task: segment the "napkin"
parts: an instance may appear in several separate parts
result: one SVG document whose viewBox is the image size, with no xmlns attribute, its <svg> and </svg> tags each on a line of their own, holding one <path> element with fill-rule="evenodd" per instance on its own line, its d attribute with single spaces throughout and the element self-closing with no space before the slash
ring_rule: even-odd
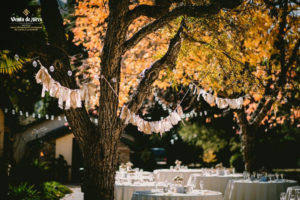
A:
<svg viewBox="0 0 300 200">
<path fill-rule="evenodd" d="M 260 182 L 267 182 L 267 180 L 268 182 L 267 177 L 261 177 L 260 180 Z"/>
</svg>

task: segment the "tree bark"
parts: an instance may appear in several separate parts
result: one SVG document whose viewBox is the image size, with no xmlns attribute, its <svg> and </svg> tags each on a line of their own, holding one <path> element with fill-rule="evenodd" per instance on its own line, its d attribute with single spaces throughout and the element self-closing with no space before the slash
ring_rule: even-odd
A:
<svg viewBox="0 0 300 200">
<path fill-rule="evenodd" d="M 243 129 L 242 128 L 241 137 L 241 145 L 244 161 L 245 170 L 249 172 L 252 172 L 256 170 L 257 168 L 255 165 L 256 156 L 255 155 L 255 131 L 254 127 L 249 126 L 245 125 L 247 126 Z"/>
<path fill-rule="evenodd" d="M 103 149 L 102 141 L 97 142 L 90 145 L 85 145 L 84 150 L 85 157 L 84 158 L 84 170 L 85 170 L 84 174 L 83 187 L 82 189 L 84 193 L 84 200 L 99 199 L 108 199 L 114 200 L 114 193 L 115 173 L 117 169 L 118 159 L 117 149 L 119 140 L 115 140 L 109 137 L 106 144 L 107 149 Z M 111 156 L 103 158 L 103 154 L 108 151 Z"/>
<path fill-rule="evenodd" d="M 242 111 L 238 111 L 238 122 L 240 130 L 241 138 L 241 149 L 243 156 L 245 170 L 249 172 L 253 172 L 255 169 L 255 138 L 256 130 L 255 126 L 249 124 L 246 118 L 246 114 L 241 110 Z"/>
</svg>

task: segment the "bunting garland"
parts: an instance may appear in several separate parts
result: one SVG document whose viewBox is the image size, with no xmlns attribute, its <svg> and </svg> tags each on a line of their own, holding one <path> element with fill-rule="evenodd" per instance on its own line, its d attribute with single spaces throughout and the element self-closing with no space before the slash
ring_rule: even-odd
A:
<svg viewBox="0 0 300 200">
<path fill-rule="evenodd" d="M 173 126 L 178 124 L 181 120 L 181 116 L 184 114 L 180 105 L 178 105 L 176 109 L 172 112 L 169 115 L 169 116 L 159 121 L 147 121 L 143 119 L 134 113 L 130 111 L 130 110 L 127 106 L 123 106 L 121 112 L 120 118 L 125 121 L 125 125 L 126 124 L 130 123 L 138 127 L 138 130 L 145 133 L 146 134 L 151 134 L 152 132 L 159 133 L 162 135 L 162 133 L 170 131 L 173 127 Z"/>
<path fill-rule="evenodd" d="M 45 96 L 45 92 L 48 91 L 50 96 L 58 99 L 58 107 L 62 109 L 79 108 L 83 107 L 82 106 L 82 101 L 86 101 L 85 102 L 87 105 L 91 96 L 95 95 L 95 87 L 92 83 L 85 84 L 79 89 L 70 89 L 66 87 L 60 85 L 60 83 L 54 80 L 48 72 L 48 71 L 42 64 L 40 69 L 37 73 L 35 79 L 36 77 L 36 82 L 42 84 L 43 86 L 42 92 L 41 96 L 44 97 Z M 65 108 L 64 105 L 64 101 L 65 103 Z"/>
<path fill-rule="evenodd" d="M 243 101 L 245 96 L 234 99 L 222 98 L 216 97 L 213 95 L 207 92 L 199 87 L 195 85 L 190 85 L 190 89 L 194 90 L 193 94 L 195 95 L 199 95 L 197 97 L 198 102 L 200 100 L 200 96 L 202 96 L 205 101 L 209 104 L 216 104 L 220 109 L 224 109 L 228 107 L 232 109 L 241 109 L 243 104 Z"/>
</svg>

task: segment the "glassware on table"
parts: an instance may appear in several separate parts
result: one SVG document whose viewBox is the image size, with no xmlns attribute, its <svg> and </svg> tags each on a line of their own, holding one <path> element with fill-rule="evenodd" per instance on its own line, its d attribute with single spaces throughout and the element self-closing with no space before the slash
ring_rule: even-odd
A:
<svg viewBox="0 0 300 200">
<path fill-rule="evenodd" d="M 300 200 L 300 190 L 296 190 L 296 199 L 299 200 Z"/>
<path fill-rule="evenodd" d="M 279 174 L 277 173 L 275 173 L 276 180 L 280 179 L 279 178 Z"/>
<path fill-rule="evenodd" d="M 296 200 L 296 199 L 294 194 L 290 194 L 288 200 Z"/>
<path fill-rule="evenodd" d="M 199 184 L 200 186 L 200 190 L 204 190 L 204 181 L 201 180 Z"/>
<path fill-rule="evenodd" d="M 285 192 L 281 192 L 280 195 L 280 200 L 286 200 L 286 193 Z"/>
<path fill-rule="evenodd" d="M 243 178 L 246 179 L 247 179 L 247 172 L 245 170 L 243 173 Z"/>
<path fill-rule="evenodd" d="M 254 179 L 258 178 L 257 177 L 257 173 L 255 172 L 253 172 Z"/>
<path fill-rule="evenodd" d="M 284 179 L 284 175 L 282 174 L 280 174 L 280 178 L 283 180 Z"/>
<path fill-rule="evenodd" d="M 262 176 L 262 174 L 261 173 L 257 173 L 257 179 L 259 179 L 259 181 Z"/>
<path fill-rule="evenodd" d="M 272 174 L 268 174 L 268 176 L 267 176 L 269 181 L 272 181 L 273 179 L 273 175 Z"/>
<path fill-rule="evenodd" d="M 190 177 L 187 184 L 188 187 L 192 189 L 190 190 L 193 191 L 195 189 L 196 185 L 196 177 L 192 176 L 190 176 Z"/>
</svg>

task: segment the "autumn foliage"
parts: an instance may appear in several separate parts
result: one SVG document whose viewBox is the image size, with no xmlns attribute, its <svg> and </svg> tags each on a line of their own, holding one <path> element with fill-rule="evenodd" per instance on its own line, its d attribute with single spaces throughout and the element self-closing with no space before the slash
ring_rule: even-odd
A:
<svg viewBox="0 0 300 200">
<path fill-rule="evenodd" d="M 281 49 L 277 46 L 279 36 L 286 42 L 284 46 L 284 58 L 287 62 L 292 53 L 298 39 L 299 19 L 295 12 L 299 7 L 295 4 L 288 4 L 286 11 L 271 6 L 261 0 L 247 1 L 235 9 L 231 10 L 222 9 L 219 14 L 206 18 L 185 18 L 184 38 L 176 69 L 172 70 L 163 70 L 154 85 L 163 89 L 180 85 L 187 85 L 193 82 L 205 89 L 214 91 L 214 96 L 233 98 L 246 95 L 244 106 L 249 121 L 252 113 L 257 109 L 258 103 L 267 94 L 276 99 L 268 114 L 261 122 L 275 125 L 289 119 L 292 123 L 296 120 L 299 124 L 299 105 L 291 104 L 289 112 L 285 112 L 281 115 L 277 112 L 291 97 L 299 99 L 299 83 L 297 79 L 299 75 L 299 68 L 295 62 L 290 66 L 286 75 L 286 82 L 283 87 L 279 87 L 277 82 L 282 70 L 280 61 Z M 169 40 L 177 30 L 182 17 L 172 21 L 157 31 L 148 35 L 133 48 L 127 51 L 122 60 L 122 68 L 119 99 L 121 106 L 129 100 L 129 95 L 137 86 L 141 73 L 151 65 L 154 61 L 163 56 L 167 49 Z M 75 36 L 74 40 L 77 45 L 82 44 L 88 52 L 87 65 L 82 65 L 80 73 L 84 73 L 86 77 L 93 77 L 100 74 L 100 56 L 107 25 L 107 18 L 109 11 L 107 1 L 77 1 L 75 13 L 76 19 L 76 25 L 73 30 Z M 141 15 L 130 26 L 127 34 L 129 38 L 144 26 L 154 20 Z M 155 1 L 147 0 L 132 2 L 130 9 L 142 4 L 153 5 Z M 205 1 L 191 1 L 192 4 L 205 4 Z M 281 22 L 286 24 L 283 31 L 280 26 Z M 170 9 L 175 8 L 177 4 L 173 3 Z M 279 90 L 271 95 L 270 90 Z M 93 79 L 95 84 L 99 84 L 99 80 Z M 99 103 L 94 98 L 94 104 Z M 282 22 L 281 18 L 287 21 Z"/>
</svg>

